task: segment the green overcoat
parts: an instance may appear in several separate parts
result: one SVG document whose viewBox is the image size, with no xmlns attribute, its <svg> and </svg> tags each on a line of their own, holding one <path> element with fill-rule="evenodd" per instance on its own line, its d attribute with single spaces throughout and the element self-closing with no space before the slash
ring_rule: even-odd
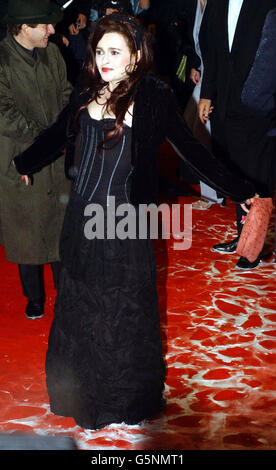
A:
<svg viewBox="0 0 276 470">
<path fill-rule="evenodd" d="M 58 48 L 50 42 L 46 48 L 38 48 L 36 60 L 30 55 L 8 34 L 6 38 L 0 42 L 0 212 L 2 235 L 2 240 L 8 261 L 20 264 L 44 264 L 59 260 L 59 240 L 62 223 L 70 189 L 70 182 L 65 178 L 64 169 L 64 155 L 34 175 L 33 184 L 25 185 L 15 168 L 12 161 L 15 156 L 29 146 L 37 135 L 54 121 L 57 115 L 67 103 L 72 89 L 71 85 L 67 80 L 66 67 Z"/>
</svg>

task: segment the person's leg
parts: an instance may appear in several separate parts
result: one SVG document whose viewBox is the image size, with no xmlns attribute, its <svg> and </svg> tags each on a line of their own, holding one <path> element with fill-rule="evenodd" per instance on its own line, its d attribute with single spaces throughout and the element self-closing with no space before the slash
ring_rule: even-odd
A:
<svg viewBox="0 0 276 470">
<path fill-rule="evenodd" d="M 216 191 L 212 188 L 206 184 L 202 182 L 200 182 L 201 196 L 206 199 L 214 203 L 216 203 L 220 204 L 223 200 L 223 198 L 219 198 Z"/>
<path fill-rule="evenodd" d="M 228 150 L 227 144 L 225 123 L 221 122 L 214 113 L 211 120 L 212 150 L 215 156 L 220 160 L 229 163 L 230 157 Z M 238 225 L 238 218 L 236 213 L 237 227 L 237 236 L 233 239 L 229 241 L 222 243 L 216 244 L 212 247 L 212 251 L 223 253 L 235 253 L 237 246 L 239 238 Z"/>
<path fill-rule="evenodd" d="M 240 204 L 236 204 L 236 215 L 237 233 L 237 237 L 232 240 L 228 242 L 217 244 L 213 246 L 212 251 L 218 252 L 221 253 L 235 253 L 242 230 L 244 221 L 244 218 L 247 214 L 242 208 Z"/>
<path fill-rule="evenodd" d="M 42 265 L 30 265 L 20 264 L 18 265 L 23 295 L 28 298 L 28 300 L 44 302 L 45 298 L 45 293 L 44 289 Z"/>
<path fill-rule="evenodd" d="M 28 318 L 39 318 L 43 316 L 43 312 L 45 299 L 45 295 L 43 277 L 43 271 L 41 265 L 31 265 L 19 264 L 18 266 L 23 295 L 28 299 L 25 313 Z"/>
</svg>

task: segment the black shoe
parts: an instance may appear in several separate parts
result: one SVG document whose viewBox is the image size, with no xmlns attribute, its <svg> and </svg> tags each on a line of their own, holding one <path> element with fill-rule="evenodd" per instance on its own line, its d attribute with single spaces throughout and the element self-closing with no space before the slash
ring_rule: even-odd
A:
<svg viewBox="0 0 276 470">
<path fill-rule="evenodd" d="M 255 261 L 251 262 L 246 258 L 244 257 L 240 257 L 235 267 L 236 269 L 241 270 L 249 270 L 253 269 L 257 267 L 261 261 L 261 256 L 259 256 Z"/>
<path fill-rule="evenodd" d="M 44 308 L 43 303 L 39 302 L 31 301 L 29 301 L 26 307 L 25 314 L 29 319 L 38 319 L 44 316 Z"/>
<path fill-rule="evenodd" d="M 213 252 L 226 253 L 234 253 L 236 252 L 237 244 L 238 246 L 239 237 L 238 237 L 233 240 L 229 242 L 218 244 L 214 245 L 212 249 Z"/>
</svg>

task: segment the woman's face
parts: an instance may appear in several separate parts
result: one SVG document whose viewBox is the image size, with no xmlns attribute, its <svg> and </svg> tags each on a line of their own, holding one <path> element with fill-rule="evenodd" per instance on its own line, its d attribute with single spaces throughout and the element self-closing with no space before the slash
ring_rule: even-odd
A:
<svg viewBox="0 0 276 470">
<path fill-rule="evenodd" d="M 126 40 L 123 35 L 115 32 L 105 34 L 98 43 L 96 49 L 96 64 L 102 79 L 106 82 L 108 82 L 111 90 L 115 88 L 119 81 L 127 77 L 127 72 L 131 71 L 132 67 L 135 63 L 134 56 L 132 56 Z"/>
</svg>

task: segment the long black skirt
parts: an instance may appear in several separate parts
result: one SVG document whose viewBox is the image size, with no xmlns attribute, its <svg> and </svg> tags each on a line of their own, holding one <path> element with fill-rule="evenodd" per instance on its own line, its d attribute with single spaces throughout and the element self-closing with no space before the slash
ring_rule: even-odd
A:
<svg viewBox="0 0 276 470">
<path fill-rule="evenodd" d="M 83 213 L 77 200 L 71 200 L 66 214 L 61 241 L 61 253 L 62 265 L 54 317 L 50 332 L 46 362 L 46 380 L 50 403 L 51 411 L 57 415 L 73 417 L 78 425 L 87 429 L 99 429 L 113 423 L 137 424 L 144 420 L 154 417 L 164 406 L 163 394 L 165 375 L 165 367 L 162 354 L 156 285 L 156 274 L 155 257 L 151 240 L 122 240 L 118 239 L 106 240 L 87 240 L 83 233 L 84 224 Z"/>
</svg>

